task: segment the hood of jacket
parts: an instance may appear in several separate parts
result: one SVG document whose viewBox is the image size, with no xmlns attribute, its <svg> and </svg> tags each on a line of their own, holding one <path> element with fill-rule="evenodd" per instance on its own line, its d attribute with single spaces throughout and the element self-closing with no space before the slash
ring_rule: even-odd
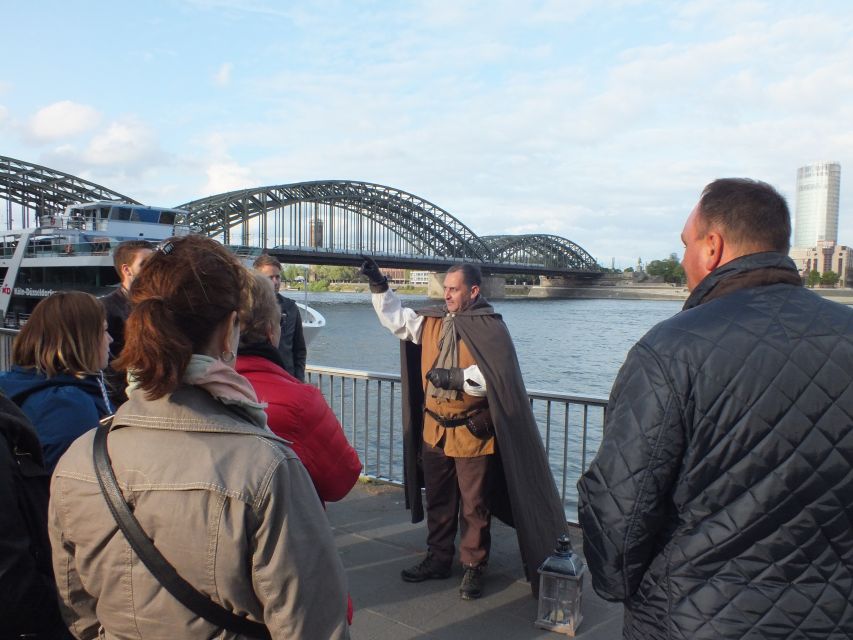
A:
<svg viewBox="0 0 853 640">
<path fill-rule="evenodd" d="M 106 406 L 98 376 L 92 374 L 81 378 L 67 374 L 59 374 L 52 377 L 48 377 L 32 369 L 14 365 L 10 371 L 0 375 L 0 387 L 7 396 L 19 406 L 32 394 L 47 388 L 72 386 L 77 387 L 92 395 L 101 413 L 105 415 L 113 411 Z"/>
</svg>

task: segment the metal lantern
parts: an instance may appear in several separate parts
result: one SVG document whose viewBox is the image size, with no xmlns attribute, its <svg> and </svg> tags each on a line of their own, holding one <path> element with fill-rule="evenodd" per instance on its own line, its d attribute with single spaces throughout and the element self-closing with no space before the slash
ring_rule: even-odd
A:
<svg viewBox="0 0 853 640">
<path fill-rule="evenodd" d="M 581 602 L 583 576 L 585 566 L 581 558 L 572 551 L 570 540 L 564 533 L 558 540 L 554 553 L 546 559 L 538 570 L 540 577 L 538 612 L 536 626 L 573 637 L 582 621 Z"/>
</svg>

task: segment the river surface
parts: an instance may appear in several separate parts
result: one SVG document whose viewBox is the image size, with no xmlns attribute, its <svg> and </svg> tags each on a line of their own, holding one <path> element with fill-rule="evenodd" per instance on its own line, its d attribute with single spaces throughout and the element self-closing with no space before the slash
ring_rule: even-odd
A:
<svg viewBox="0 0 853 640">
<path fill-rule="evenodd" d="M 632 345 L 654 325 L 678 312 L 684 302 L 652 300 L 572 300 L 504 299 L 493 302 L 496 311 L 503 316 L 515 344 L 526 386 L 530 390 L 555 392 L 586 396 L 603 397 L 608 395 L 619 369 Z M 399 341 L 379 324 L 370 302 L 370 295 L 362 293 L 309 293 L 308 304 L 324 315 L 327 323 L 308 348 L 308 364 L 399 374 Z M 403 296 L 404 305 L 417 308 L 441 303 L 421 296 Z M 301 293 L 285 292 L 297 302 L 305 302 Z"/>
</svg>

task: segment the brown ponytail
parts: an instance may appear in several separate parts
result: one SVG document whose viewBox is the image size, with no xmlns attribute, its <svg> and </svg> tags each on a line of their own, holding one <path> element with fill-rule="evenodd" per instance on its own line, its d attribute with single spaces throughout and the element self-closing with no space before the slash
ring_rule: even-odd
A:
<svg viewBox="0 0 853 640">
<path fill-rule="evenodd" d="M 121 355 L 112 365 L 119 370 L 130 370 L 149 399 L 156 399 L 174 391 L 180 383 L 192 355 L 204 351 L 217 328 L 234 310 L 243 315 L 248 304 L 249 273 L 226 248 L 212 239 L 197 234 L 167 240 L 148 258 L 131 286 L 130 296 L 133 307 L 125 328 L 125 345 Z"/>
</svg>

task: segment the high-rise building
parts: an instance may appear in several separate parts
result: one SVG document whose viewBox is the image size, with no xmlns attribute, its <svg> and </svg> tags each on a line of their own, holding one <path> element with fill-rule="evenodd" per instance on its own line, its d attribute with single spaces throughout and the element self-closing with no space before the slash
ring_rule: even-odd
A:
<svg viewBox="0 0 853 640">
<path fill-rule="evenodd" d="M 800 248 L 815 248 L 819 242 L 837 244 L 841 165 L 836 162 L 820 162 L 799 168 L 797 174 L 797 193 L 794 232 L 794 246 Z"/>
</svg>

